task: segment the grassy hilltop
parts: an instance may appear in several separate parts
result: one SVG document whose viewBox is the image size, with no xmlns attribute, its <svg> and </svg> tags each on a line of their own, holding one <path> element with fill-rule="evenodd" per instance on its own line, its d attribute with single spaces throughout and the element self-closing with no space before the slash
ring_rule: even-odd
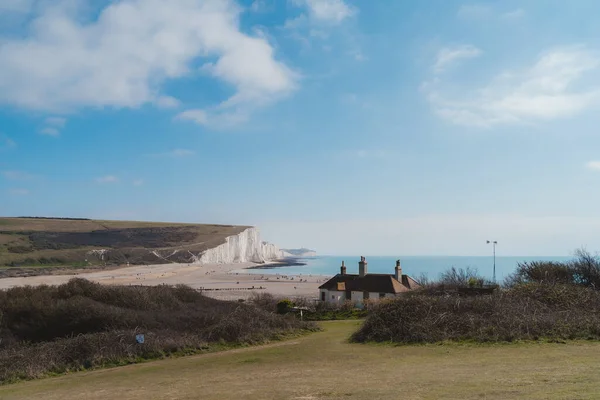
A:
<svg viewBox="0 0 600 400">
<path fill-rule="evenodd" d="M 248 226 L 190 224 L 125 221 L 110 221 L 82 219 L 36 218 L 0 218 L 0 267 L 42 267 L 56 266 L 83 267 L 93 265 L 110 265 L 178 262 L 190 262 L 193 255 L 223 243 L 226 237 L 240 233 Z"/>
</svg>

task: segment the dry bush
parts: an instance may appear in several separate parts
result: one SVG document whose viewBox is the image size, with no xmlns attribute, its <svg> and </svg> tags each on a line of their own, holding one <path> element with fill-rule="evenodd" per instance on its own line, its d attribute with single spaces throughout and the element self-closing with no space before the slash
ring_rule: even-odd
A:
<svg viewBox="0 0 600 400">
<path fill-rule="evenodd" d="M 600 289 L 600 258 L 591 254 L 584 249 L 575 250 L 575 257 L 572 261 L 566 262 L 537 261 L 518 263 L 516 271 L 505 279 L 504 286 L 511 287 L 526 283 L 569 284 L 578 285 L 595 289 Z"/>
<path fill-rule="evenodd" d="M 52 372 L 59 372 L 121 362 L 131 362 L 139 358 L 150 358 L 192 349 L 200 349 L 208 343 L 258 343 L 279 337 L 283 334 L 315 329 L 314 325 L 302 322 L 291 316 L 279 316 L 251 305 L 221 301 L 209 298 L 186 286 L 159 286 L 153 287 L 105 286 L 80 279 L 73 279 L 66 284 L 57 286 L 21 287 L 0 291 L 0 381 L 37 377 Z M 140 346 L 135 342 L 135 333 L 145 333 L 147 342 Z"/>
<path fill-rule="evenodd" d="M 570 285 L 552 285 L 532 283 L 491 295 L 468 297 L 460 297 L 456 295 L 432 296 L 425 293 L 413 293 L 379 305 L 370 313 L 362 327 L 353 336 L 353 340 L 360 342 L 375 341 L 379 342 L 386 341 L 401 343 L 429 343 L 445 341 L 467 341 L 488 342 L 548 339 L 600 339 L 600 293 L 591 289 Z"/>
</svg>

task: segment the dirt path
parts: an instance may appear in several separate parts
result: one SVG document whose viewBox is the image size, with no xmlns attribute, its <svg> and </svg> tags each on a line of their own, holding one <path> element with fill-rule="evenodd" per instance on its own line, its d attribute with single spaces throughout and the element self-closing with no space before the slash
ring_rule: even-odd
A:
<svg viewBox="0 0 600 400">
<path fill-rule="evenodd" d="M 456 345 L 398 346 L 349 344 L 346 339 L 359 326 L 357 321 L 333 321 L 324 323 L 325 331 L 287 342 L 206 355 L 165 360 L 118 368 L 88 372 L 0 387 L 0 398 L 4 400 L 18 400 L 40 398 L 47 400 L 96 399 L 201 399 L 205 400 L 236 399 L 248 400 L 265 399 L 479 399 L 595 399 L 600 391 L 600 342 L 578 342 L 566 344 Z"/>
</svg>

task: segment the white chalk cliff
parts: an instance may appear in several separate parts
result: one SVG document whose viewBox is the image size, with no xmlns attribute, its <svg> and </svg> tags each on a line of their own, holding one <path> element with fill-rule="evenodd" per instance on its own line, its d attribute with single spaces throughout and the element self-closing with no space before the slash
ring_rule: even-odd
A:
<svg viewBox="0 0 600 400">
<path fill-rule="evenodd" d="M 242 263 L 247 262 L 262 263 L 281 259 L 290 255 L 280 250 L 276 245 L 261 241 L 259 230 L 253 227 L 247 229 L 240 233 L 226 238 L 226 243 L 205 251 L 194 261 L 203 264 L 219 264 Z"/>
</svg>

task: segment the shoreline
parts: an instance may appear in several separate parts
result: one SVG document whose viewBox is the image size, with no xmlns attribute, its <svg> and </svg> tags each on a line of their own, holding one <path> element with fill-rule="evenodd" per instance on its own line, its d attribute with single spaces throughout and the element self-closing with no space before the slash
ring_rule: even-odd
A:
<svg viewBox="0 0 600 400">
<path fill-rule="evenodd" d="M 306 266 L 308 263 L 297 261 L 302 259 L 300 258 L 295 258 L 289 257 L 284 259 L 270 262 L 262 264 L 259 264 L 245 268 L 243 269 L 269 269 L 267 270 L 273 269 L 289 267 L 296 266 Z"/>
<path fill-rule="evenodd" d="M 294 266 L 299 262 L 292 259 L 268 262 L 263 264 L 251 263 L 212 264 L 161 264 L 132 266 L 114 269 L 59 275 L 42 275 L 23 277 L 0 278 L 0 289 L 7 289 L 18 286 L 57 285 L 63 284 L 74 278 L 81 278 L 102 284 L 115 285 L 144 285 L 153 286 L 163 284 L 171 285 L 184 284 L 199 290 L 206 290 L 206 296 L 227 300 L 247 299 L 255 293 L 270 293 L 277 296 L 318 298 L 318 286 L 327 280 L 330 276 L 307 274 L 286 274 L 284 270 L 277 271 L 279 267 L 283 269 L 287 266 Z M 250 273 L 250 269 L 269 269 L 267 273 Z"/>
</svg>

